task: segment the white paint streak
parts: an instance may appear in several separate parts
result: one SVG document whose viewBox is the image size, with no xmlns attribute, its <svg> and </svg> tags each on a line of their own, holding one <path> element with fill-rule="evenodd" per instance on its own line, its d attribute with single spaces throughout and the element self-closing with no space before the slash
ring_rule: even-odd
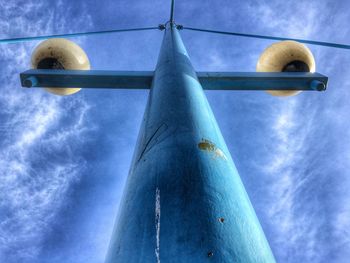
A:
<svg viewBox="0 0 350 263">
<path fill-rule="evenodd" d="M 155 209 L 155 216 L 156 234 L 156 246 L 155 253 L 157 261 L 157 263 L 160 263 L 160 218 L 161 214 L 160 197 L 160 191 L 158 187 L 156 190 Z"/>
</svg>

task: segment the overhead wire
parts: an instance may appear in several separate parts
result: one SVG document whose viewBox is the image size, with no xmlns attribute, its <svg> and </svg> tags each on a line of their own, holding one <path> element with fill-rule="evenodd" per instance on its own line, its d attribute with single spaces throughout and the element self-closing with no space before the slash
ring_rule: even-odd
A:
<svg viewBox="0 0 350 263">
<path fill-rule="evenodd" d="M 108 30 L 100 31 L 80 32 L 76 33 L 60 34 L 48 35 L 38 36 L 26 37 L 14 38 L 0 39 L 0 44 L 4 44 L 15 43 L 30 41 L 36 40 L 40 40 L 53 38 L 68 37 L 66 38 L 73 37 L 82 36 L 93 35 L 106 34 L 123 32 L 142 31 L 158 29 L 158 27 L 143 27 L 141 28 L 121 29 Z"/>
<path fill-rule="evenodd" d="M 60 34 L 26 37 L 14 38 L 0 39 L 0 44 L 5 44 L 25 42 L 30 41 L 48 39 L 53 38 L 68 37 L 66 38 L 73 37 L 93 35 L 107 34 L 124 32 L 143 31 L 159 29 L 158 25 L 157 27 L 148 27 L 125 29 L 118 29 L 99 31 L 82 32 L 74 33 Z M 294 38 L 280 37 L 251 34 L 233 32 L 214 30 L 182 26 L 181 29 L 189 30 L 193 31 L 210 33 L 236 36 L 254 38 L 274 40 L 291 40 L 314 45 L 324 46 L 343 49 L 350 49 L 350 45 L 334 43 L 302 39 Z M 171 12 L 171 18 L 173 18 L 173 9 Z"/>
<path fill-rule="evenodd" d="M 282 37 L 266 36 L 262 35 L 250 34 L 231 32 L 214 30 L 212 30 L 197 28 L 183 26 L 183 30 L 184 29 L 201 32 L 211 33 L 227 35 L 239 36 L 243 37 L 256 38 L 264 39 L 277 40 L 291 40 L 314 45 L 317 45 L 330 47 L 344 49 L 350 49 L 350 45 L 341 44 L 326 42 L 309 40 L 292 38 Z"/>
</svg>

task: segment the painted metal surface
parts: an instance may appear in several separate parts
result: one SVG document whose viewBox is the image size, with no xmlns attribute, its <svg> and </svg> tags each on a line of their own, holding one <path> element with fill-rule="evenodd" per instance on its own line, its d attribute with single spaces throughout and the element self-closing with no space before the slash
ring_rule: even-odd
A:
<svg viewBox="0 0 350 263">
<path fill-rule="evenodd" d="M 134 156 L 106 261 L 106 263 L 161 263 L 195 263 L 199 262 L 242 263 L 271 263 L 275 261 L 265 236 L 236 169 L 192 65 L 177 29 L 169 22 L 166 30 L 147 105 Z"/>
<path fill-rule="evenodd" d="M 41 69 L 37 70 L 29 70 L 20 74 L 21 82 L 23 87 L 69 87 L 92 88 L 129 89 L 150 89 L 154 73 L 153 71 L 146 71 L 134 72 L 126 71 L 78 70 L 64 70 Z M 322 91 L 326 89 L 328 78 L 322 74 L 305 72 L 198 72 L 197 75 L 203 89 L 208 90 L 300 90 L 317 90 Z"/>
<path fill-rule="evenodd" d="M 327 84 L 329 78 L 319 73 L 301 72 L 198 72 L 197 75 L 200 82 L 204 90 L 310 90 L 325 91 Z"/>
<path fill-rule="evenodd" d="M 175 4 L 175 0 L 172 0 L 171 3 L 170 18 L 169 22 L 172 23 L 174 23 L 174 18 Z"/>
<path fill-rule="evenodd" d="M 136 72 L 132 71 L 114 71 L 92 70 L 62 70 L 42 69 L 38 70 L 34 69 L 23 72 L 20 75 L 22 87 L 63 87 L 98 88 L 123 89 L 150 89 L 154 73 L 153 71 L 140 71 Z M 33 82 L 34 78 L 36 82 Z"/>
</svg>

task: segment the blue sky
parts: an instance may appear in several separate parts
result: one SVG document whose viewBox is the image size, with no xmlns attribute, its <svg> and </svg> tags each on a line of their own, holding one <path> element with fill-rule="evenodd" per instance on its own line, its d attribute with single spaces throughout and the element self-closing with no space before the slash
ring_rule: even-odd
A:
<svg viewBox="0 0 350 263">
<path fill-rule="evenodd" d="M 59 262 L 78 263 L 83 262 L 100 263 L 104 260 L 141 120 L 147 98 L 148 91 L 96 90 L 84 90 L 73 96 L 58 97 L 37 89 L 23 90 L 19 83 L 19 73 L 28 69 L 32 50 L 40 42 L 0 45 L 0 262 Z M 315 57 L 317 71 L 330 77 L 326 93 L 305 92 L 295 97 L 281 99 L 269 96 L 263 92 L 245 92 L 211 91 L 206 93 L 228 146 L 278 262 L 347 263 L 350 257 L 350 110 L 349 51 L 309 45 Z M 350 44 L 349 14 L 350 3 L 344 0 L 328 1 L 323 0 L 293 1 L 243 1 L 205 0 L 179 1 L 176 6 L 176 19 L 178 23 L 194 27 L 345 43 Z M 170 1 L 153 0 L 149 1 L 41 1 L 0 0 L 0 38 L 159 25 L 168 19 Z M 156 31 L 73 38 L 86 52 L 94 69 L 136 70 L 154 70 L 163 33 Z M 273 41 L 257 40 L 184 31 L 182 35 L 196 71 L 254 71 L 259 55 Z"/>
</svg>

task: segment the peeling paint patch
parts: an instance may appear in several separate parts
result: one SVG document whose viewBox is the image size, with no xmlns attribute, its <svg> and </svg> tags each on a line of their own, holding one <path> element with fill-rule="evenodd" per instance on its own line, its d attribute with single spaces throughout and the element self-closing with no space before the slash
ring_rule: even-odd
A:
<svg viewBox="0 0 350 263">
<path fill-rule="evenodd" d="M 199 143 L 198 144 L 199 149 L 203 150 L 204 151 L 212 152 L 214 155 L 214 159 L 218 157 L 221 158 L 226 161 L 227 159 L 225 155 L 222 150 L 217 147 L 214 143 L 206 139 L 201 139 L 203 140 Z"/>
<path fill-rule="evenodd" d="M 160 218 L 161 214 L 160 199 L 160 191 L 158 187 L 156 190 L 155 209 L 155 218 L 156 236 L 156 246 L 155 253 L 157 261 L 157 263 L 160 263 Z"/>
</svg>

